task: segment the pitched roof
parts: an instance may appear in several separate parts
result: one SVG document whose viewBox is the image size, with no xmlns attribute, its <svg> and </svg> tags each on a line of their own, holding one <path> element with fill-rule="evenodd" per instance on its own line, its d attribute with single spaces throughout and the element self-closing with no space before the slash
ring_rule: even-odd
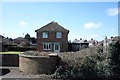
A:
<svg viewBox="0 0 120 80">
<path fill-rule="evenodd" d="M 15 40 L 24 40 L 24 38 L 22 37 L 18 37 L 18 38 L 13 39 Z"/>
<path fill-rule="evenodd" d="M 35 32 L 44 31 L 57 31 L 68 32 L 70 31 L 66 29 L 60 25 L 56 22 L 52 21 L 52 22 L 44 26 L 39 29 L 35 30 Z"/>
<path fill-rule="evenodd" d="M 120 41 L 120 36 L 114 36 L 116 37 L 112 37 L 108 39 L 106 39 L 107 42 L 116 41 Z"/>
<path fill-rule="evenodd" d="M 114 36 L 112 40 L 115 41 L 120 41 L 120 36 L 116 36 L 115 38 Z"/>
</svg>

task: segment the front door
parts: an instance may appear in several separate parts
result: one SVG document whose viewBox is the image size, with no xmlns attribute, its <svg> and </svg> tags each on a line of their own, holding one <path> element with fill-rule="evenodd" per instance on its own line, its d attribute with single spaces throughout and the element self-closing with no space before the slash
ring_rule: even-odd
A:
<svg viewBox="0 0 120 80">
<path fill-rule="evenodd" d="M 54 44 L 54 52 L 60 52 L 60 44 Z"/>
</svg>

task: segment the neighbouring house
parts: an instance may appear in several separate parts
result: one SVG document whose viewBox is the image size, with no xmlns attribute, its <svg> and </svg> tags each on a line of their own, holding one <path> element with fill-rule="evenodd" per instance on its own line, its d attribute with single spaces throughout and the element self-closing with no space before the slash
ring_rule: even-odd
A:
<svg viewBox="0 0 120 80">
<path fill-rule="evenodd" d="M 0 46 L 2 46 L 2 51 L 7 51 L 7 49 L 9 46 L 17 46 L 13 44 L 13 39 L 12 38 L 9 38 L 8 37 L 7 38 L 3 36 L 2 35 L 0 36 Z M 1 42 L 1 41 L 3 41 Z M 1 47 L 0 48 L 1 48 Z"/>
<path fill-rule="evenodd" d="M 25 39 L 22 37 L 17 37 L 19 38 L 15 38 L 14 41 L 15 44 L 19 45 L 23 42 L 24 42 Z"/>
<path fill-rule="evenodd" d="M 87 40 L 83 40 L 81 37 L 80 40 L 75 39 L 72 43 L 69 43 L 68 50 L 68 51 L 72 52 L 71 51 L 77 52 L 75 51 L 80 51 L 81 50 L 89 47 L 89 42 L 88 44 Z"/>
<path fill-rule="evenodd" d="M 37 46 L 36 50 L 42 52 L 42 51 L 49 52 L 47 51 L 56 52 L 67 52 L 68 50 L 68 36 L 69 30 L 66 29 L 60 25 L 56 22 L 52 21 L 54 22 L 51 22 L 48 24 L 44 26 L 39 29 L 35 30 L 35 31 L 37 34 Z"/>
<path fill-rule="evenodd" d="M 98 42 L 99 41 L 95 40 L 92 39 L 88 41 L 89 45 L 89 47 L 92 47 L 98 43 Z"/>
<path fill-rule="evenodd" d="M 107 36 L 103 42 L 104 46 L 108 45 L 115 42 L 120 42 L 120 36 L 114 36 L 116 37 L 112 37 L 107 39 Z"/>
<path fill-rule="evenodd" d="M 0 34 L 0 52 L 2 52 L 2 36 Z"/>
<path fill-rule="evenodd" d="M 104 41 L 103 39 L 103 43 L 104 49 L 103 51 L 105 52 L 108 51 L 109 47 L 109 44 L 117 42 L 120 42 L 120 36 L 114 36 L 116 37 L 112 37 L 107 39 L 107 36 Z"/>
<path fill-rule="evenodd" d="M 30 45 L 30 41 L 27 41 L 29 40 L 22 38 L 24 37 L 19 37 L 14 39 L 14 44 L 16 44 L 18 46 L 29 46 Z"/>
<path fill-rule="evenodd" d="M 89 43 L 69 43 L 69 44 L 68 48 L 69 52 L 75 51 L 73 52 L 80 51 L 81 50 L 89 47 L 89 45 L 88 47 Z"/>
<path fill-rule="evenodd" d="M 84 41 L 81 37 L 80 40 L 75 39 L 72 43 L 84 43 L 85 41 L 85 39 Z"/>
<path fill-rule="evenodd" d="M 85 38 L 85 40 L 81 38 L 80 39 L 80 40 L 75 39 L 72 43 L 89 43 L 89 47 L 93 46 L 99 42 L 96 40 L 90 39 L 92 40 L 86 40 Z"/>
<path fill-rule="evenodd" d="M 117 37 L 113 37 L 112 40 L 114 42 L 120 42 L 120 36 L 115 36 Z"/>
</svg>

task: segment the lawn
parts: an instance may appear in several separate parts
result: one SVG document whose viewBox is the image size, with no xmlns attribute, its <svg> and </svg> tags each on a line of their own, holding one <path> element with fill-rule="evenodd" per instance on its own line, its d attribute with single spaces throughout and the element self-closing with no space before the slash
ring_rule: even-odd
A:
<svg viewBox="0 0 120 80">
<path fill-rule="evenodd" d="M 21 54 L 25 52 L 15 51 L 10 51 L 8 52 L 0 52 L 0 54 Z"/>
</svg>

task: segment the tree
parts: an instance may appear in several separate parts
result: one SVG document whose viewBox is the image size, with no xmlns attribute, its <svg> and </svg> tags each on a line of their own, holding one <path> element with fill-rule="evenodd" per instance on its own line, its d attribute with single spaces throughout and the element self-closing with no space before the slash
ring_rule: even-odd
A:
<svg viewBox="0 0 120 80">
<path fill-rule="evenodd" d="M 110 50 L 109 48 L 111 55 L 112 64 L 116 64 L 114 65 L 118 64 L 117 65 L 119 64 L 120 66 L 119 62 L 120 64 L 120 42 L 118 42 L 110 44 Z"/>
<path fill-rule="evenodd" d="M 25 35 L 25 39 L 29 40 L 30 42 L 31 38 L 30 35 L 28 33 Z"/>
</svg>

